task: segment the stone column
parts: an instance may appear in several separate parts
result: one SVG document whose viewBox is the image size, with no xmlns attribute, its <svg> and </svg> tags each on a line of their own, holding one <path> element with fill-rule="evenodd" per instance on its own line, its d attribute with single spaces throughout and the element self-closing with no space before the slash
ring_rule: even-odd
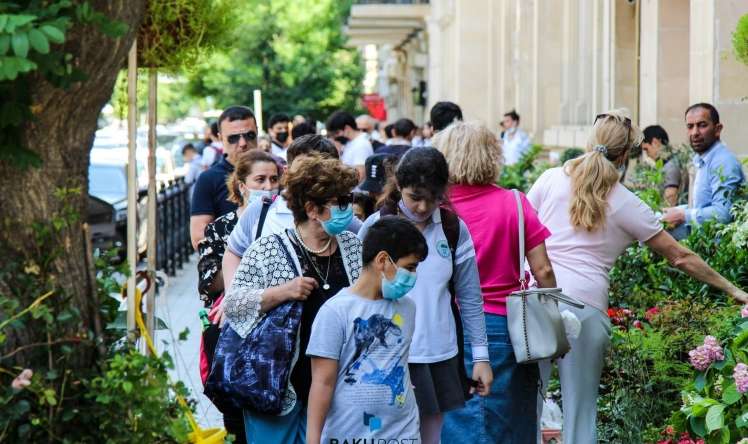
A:
<svg viewBox="0 0 748 444">
<path fill-rule="evenodd" d="M 718 62 L 716 58 L 715 43 L 715 0 L 691 0 L 690 7 L 690 26 L 691 30 L 689 42 L 690 52 L 690 60 L 689 99 L 690 103 L 705 102 L 715 102 L 715 66 Z"/>
</svg>

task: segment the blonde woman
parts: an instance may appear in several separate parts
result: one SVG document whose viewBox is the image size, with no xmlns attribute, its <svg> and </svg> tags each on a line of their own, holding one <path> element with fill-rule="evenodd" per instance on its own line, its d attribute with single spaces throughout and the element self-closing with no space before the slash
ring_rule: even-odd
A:
<svg viewBox="0 0 748 444">
<path fill-rule="evenodd" d="M 709 267 L 699 256 L 677 242 L 666 232 L 652 210 L 635 195 L 619 183 L 630 150 L 642 141 L 642 133 L 621 110 L 615 110 L 596 116 L 585 155 L 567 162 L 564 166 L 546 171 L 537 181 L 528 194 L 528 199 L 537 210 L 541 221 L 553 233 L 546 243 L 558 284 L 566 293 L 586 303 L 585 309 L 568 308 L 582 321 L 581 335 L 571 341 L 571 352 L 558 362 L 562 390 L 564 417 L 564 441 L 583 444 L 596 442 L 596 404 L 604 357 L 610 342 L 610 323 L 606 314 L 608 303 L 609 271 L 620 254 L 634 241 L 640 241 L 668 259 L 670 263 L 693 277 L 724 291 L 741 302 L 748 302 L 748 295 Z M 540 370 L 544 377 L 550 373 L 550 364 L 544 364 Z"/>
<path fill-rule="evenodd" d="M 464 221 L 473 240 L 479 276 L 487 334 L 490 363 L 494 378 L 489 395 L 471 398 L 464 408 L 446 413 L 441 442 L 450 443 L 466 442 L 475 443 L 535 443 L 537 430 L 536 403 L 539 379 L 537 364 L 517 364 L 508 334 L 505 299 L 510 293 L 520 289 L 518 256 L 519 250 L 517 205 L 513 192 L 496 186 L 501 164 L 501 148 L 495 134 L 480 124 L 456 122 L 434 136 L 434 146 L 443 153 L 447 161 L 451 185 L 448 194 L 449 200 L 457 215 Z M 551 234 L 539 221 L 535 211 L 523 195 L 521 195 L 525 223 L 526 257 L 535 278 L 542 287 L 555 287 L 557 283 L 543 242 Z M 470 347 L 465 347 L 465 364 L 470 375 L 473 364 Z"/>
</svg>

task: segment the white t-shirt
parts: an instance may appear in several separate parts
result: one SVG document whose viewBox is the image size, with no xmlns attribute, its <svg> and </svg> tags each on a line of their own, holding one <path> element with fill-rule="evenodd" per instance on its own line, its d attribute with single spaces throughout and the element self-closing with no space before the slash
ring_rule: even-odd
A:
<svg viewBox="0 0 748 444">
<path fill-rule="evenodd" d="M 273 142 L 272 144 L 271 142 L 271 150 L 272 154 L 273 154 L 283 159 L 283 160 L 287 160 L 287 148 L 280 146 Z"/>
<path fill-rule="evenodd" d="M 576 298 L 593 307 L 605 312 L 608 307 L 609 272 L 618 257 L 635 241 L 646 242 L 663 230 L 662 225 L 652 210 L 638 197 L 619 183 L 614 186 L 608 197 L 605 226 L 592 233 L 582 229 L 576 229 L 571 225 L 569 211 L 571 196 L 571 178 L 560 167 L 548 170 L 537 180 L 527 195 L 528 199 L 536 209 L 540 220 L 553 234 L 545 242 L 558 285 L 568 295 Z"/>
<path fill-rule="evenodd" d="M 346 165 L 353 167 L 360 166 L 364 166 L 367 158 L 373 154 L 373 148 L 365 133 L 362 132 L 355 138 L 349 141 L 344 148 L 341 157 L 341 161 Z"/>
<path fill-rule="evenodd" d="M 505 164 L 510 165 L 514 164 L 520 161 L 522 155 L 528 151 L 530 146 L 530 140 L 528 135 L 522 129 L 517 129 L 511 137 L 510 136 L 507 131 L 504 133 L 502 150 Z"/>
</svg>

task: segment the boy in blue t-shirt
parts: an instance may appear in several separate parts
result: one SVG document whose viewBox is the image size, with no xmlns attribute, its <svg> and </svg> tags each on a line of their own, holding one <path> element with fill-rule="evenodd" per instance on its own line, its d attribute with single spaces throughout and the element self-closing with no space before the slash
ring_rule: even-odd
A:
<svg viewBox="0 0 748 444">
<path fill-rule="evenodd" d="M 428 248 L 421 232 L 410 222 L 400 217 L 387 216 L 372 225 L 363 241 L 362 252 L 363 269 L 359 278 L 351 287 L 343 289 L 321 307 L 314 321 L 306 354 L 311 356 L 312 382 L 308 403 L 307 444 L 339 444 L 366 439 L 377 439 L 404 444 L 420 444 L 418 411 L 408 369 L 408 354 L 415 323 L 415 303 L 406 294 L 415 285 L 417 265 L 427 256 Z"/>
</svg>

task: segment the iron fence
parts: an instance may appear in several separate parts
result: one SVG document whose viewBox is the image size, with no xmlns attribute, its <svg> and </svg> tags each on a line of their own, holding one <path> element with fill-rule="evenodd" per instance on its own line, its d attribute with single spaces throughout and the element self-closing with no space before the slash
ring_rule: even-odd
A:
<svg viewBox="0 0 748 444">
<path fill-rule="evenodd" d="M 157 205 L 157 269 L 166 271 L 167 275 L 174 276 L 177 269 L 182 269 L 184 263 L 188 261 L 190 255 L 193 251 L 190 239 L 190 209 L 189 194 L 190 186 L 184 182 L 184 178 L 180 177 L 161 184 L 158 192 Z"/>
</svg>

